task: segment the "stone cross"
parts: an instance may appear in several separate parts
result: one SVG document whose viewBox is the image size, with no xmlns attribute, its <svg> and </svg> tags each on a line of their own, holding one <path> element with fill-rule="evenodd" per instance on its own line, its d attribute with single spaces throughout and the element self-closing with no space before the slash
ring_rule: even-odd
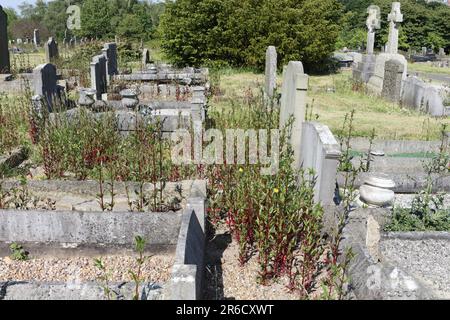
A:
<svg viewBox="0 0 450 320">
<path fill-rule="evenodd" d="M 35 47 L 38 47 L 40 44 L 40 36 L 39 29 L 34 29 L 33 36 L 33 42 Z"/>
<path fill-rule="evenodd" d="M 373 54 L 374 50 L 375 36 L 375 29 L 380 29 L 380 9 L 377 5 L 372 5 L 367 8 L 367 10 L 368 16 L 366 21 L 367 29 L 368 27 L 367 44 L 367 54 Z"/>
<path fill-rule="evenodd" d="M 9 73 L 10 71 L 10 55 L 8 45 L 7 22 L 7 16 L 2 7 L 0 5 L 0 73 Z"/>
<path fill-rule="evenodd" d="M 388 15 L 388 21 L 390 22 L 389 29 L 389 35 L 388 40 L 387 53 L 393 54 L 397 54 L 398 52 L 398 43 L 399 33 L 398 26 L 397 24 L 403 21 L 403 14 L 401 14 L 400 7 L 400 2 L 393 2 L 391 11 Z"/>
<path fill-rule="evenodd" d="M 49 63 L 54 63 L 55 59 L 58 59 L 59 57 L 58 45 L 56 41 L 55 41 L 53 37 L 50 37 L 48 41 L 46 42 L 44 46 L 46 57 L 46 62 Z"/>
<path fill-rule="evenodd" d="M 276 87 L 277 65 L 277 55 L 276 48 L 273 46 L 269 46 L 266 51 L 266 55 L 265 76 L 265 92 L 269 99 L 273 97 L 274 91 Z"/>
</svg>

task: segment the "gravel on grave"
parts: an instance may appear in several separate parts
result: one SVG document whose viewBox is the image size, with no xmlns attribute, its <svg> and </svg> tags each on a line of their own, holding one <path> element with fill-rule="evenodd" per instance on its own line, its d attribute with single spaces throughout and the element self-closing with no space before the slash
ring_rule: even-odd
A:
<svg viewBox="0 0 450 320">
<path fill-rule="evenodd" d="M 397 266 L 417 279 L 434 291 L 438 298 L 446 299 L 450 299 L 450 242 L 446 240 L 433 239 L 419 240 L 391 239 L 383 239 L 380 243 L 380 248 L 382 256 L 389 262 Z"/>
<path fill-rule="evenodd" d="M 96 281 L 102 273 L 94 264 L 94 258 L 90 257 L 62 258 L 31 258 L 25 261 L 19 261 L 11 260 L 8 256 L 0 259 L 0 282 L 13 280 L 18 281 L 64 282 L 89 281 Z M 142 275 L 144 282 L 166 283 L 170 278 L 173 263 L 175 258 L 171 255 L 165 255 L 159 254 L 147 259 L 142 269 Z M 109 281 L 112 282 L 132 281 L 128 270 L 137 271 L 137 265 L 135 261 L 135 257 L 129 256 L 121 256 L 117 255 L 100 257 L 109 273 Z"/>
<path fill-rule="evenodd" d="M 256 254 L 243 266 L 241 266 L 238 259 L 239 255 L 239 246 L 235 240 L 231 240 L 231 237 L 224 227 L 220 227 L 216 232 L 216 236 L 207 242 L 206 251 L 206 262 L 204 295 L 205 299 L 214 300 L 297 300 L 301 298 L 298 292 L 290 292 L 287 288 L 288 279 L 284 277 L 276 282 L 272 282 L 268 285 L 264 285 L 258 284 L 257 279 L 259 268 Z M 320 290 L 313 291 L 309 298 L 313 299 L 320 297 Z"/>
<path fill-rule="evenodd" d="M 411 208 L 411 204 L 413 200 L 413 198 L 417 195 L 413 194 L 395 194 L 394 206 L 404 208 Z M 444 197 L 444 203 L 443 205 L 444 209 L 450 209 L 450 194 L 445 194 Z"/>
</svg>

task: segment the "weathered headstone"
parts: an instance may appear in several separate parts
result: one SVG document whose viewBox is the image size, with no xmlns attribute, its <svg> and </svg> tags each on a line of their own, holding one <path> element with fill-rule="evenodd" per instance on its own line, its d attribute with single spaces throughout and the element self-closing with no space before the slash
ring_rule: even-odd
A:
<svg viewBox="0 0 450 320">
<path fill-rule="evenodd" d="M 69 47 L 73 48 L 75 45 L 75 39 L 73 38 L 72 37 L 69 41 Z"/>
<path fill-rule="evenodd" d="M 303 64 L 299 61 L 290 61 L 283 73 L 283 78 L 280 117 L 280 129 L 286 126 L 291 116 L 294 118 L 292 125 L 291 144 L 294 151 L 294 164 L 296 168 L 300 168 L 301 162 L 300 154 L 301 146 L 302 124 L 304 120 L 305 114 L 308 85 L 308 75 L 304 74 Z"/>
<path fill-rule="evenodd" d="M 5 12 L 2 7 L 1 5 L 0 8 L 0 73 L 9 73 L 10 71 L 10 55 L 8 47 L 7 21 L 7 16 Z"/>
<path fill-rule="evenodd" d="M 54 63 L 57 58 L 58 60 L 59 56 L 58 45 L 56 41 L 55 41 L 53 37 L 50 37 L 48 41 L 45 43 L 44 48 L 45 48 L 46 60 L 47 63 Z"/>
<path fill-rule="evenodd" d="M 265 89 L 266 95 L 270 98 L 272 98 L 276 87 L 277 65 L 277 55 L 276 48 L 273 46 L 269 46 L 266 51 L 265 77 Z"/>
<path fill-rule="evenodd" d="M 439 52 L 438 55 L 442 57 L 443 56 L 445 56 L 445 52 L 444 48 L 439 48 Z"/>
<path fill-rule="evenodd" d="M 382 96 L 388 100 L 396 103 L 400 101 L 400 97 L 402 84 L 402 77 L 404 70 L 404 66 L 402 62 L 401 62 L 394 59 L 386 61 L 385 66 L 385 70 L 384 79 L 383 83 Z"/>
<path fill-rule="evenodd" d="M 57 81 L 56 66 L 52 64 L 47 63 L 37 66 L 33 71 L 33 86 L 35 95 L 43 96 L 46 101 L 50 112 L 52 109 L 54 100 L 59 94 L 58 90 Z"/>
<path fill-rule="evenodd" d="M 368 29 L 367 42 L 367 54 L 373 54 L 374 50 L 375 36 L 375 30 L 380 28 L 380 9 L 379 7 L 375 5 L 370 5 L 367 10 L 368 16 L 366 21 L 366 25 Z"/>
<path fill-rule="evenodd" d="M 33 36 L 33 42 L 35 46 L 36 47 L 40 46 L 40 34 L 39 29 L 34 29 Z"/>
<path fill-rule="evenodd" d="M 401 14 L 400 7 L 401 6 L 400 2 L 393 2 L 392 5 L 391 11 L 388 16 L 388 21 L 390 22 L 389 27 L 388 45 L 387 49 L 387 53 L 393 54 L 397 54 L 398 52 L 398 40 L 399 36 L 398 23 L 402 22 L 403 20 L 403 14 Z"/>
<path fill-rule="evenodd" d="M 102 50 L 104 55 L 107 59 L 107 74 L 110 76 L 116 75 L 120 72 L 118 72 L 117 53 L 117 47 L 116 43 L 105 43 L 104 46 L 103 50 Z"/>
<path fill-rule="evenodd" d="M 107 92 L 107 58 L 103 55 L 99 55 L 94 57 L 93 57 L 92 61 L 90 65 L 91 83 L 91 88 L 96 90 L 96 96 L 97 100 L 102 100 L 102 94 Z"/>
</svg>

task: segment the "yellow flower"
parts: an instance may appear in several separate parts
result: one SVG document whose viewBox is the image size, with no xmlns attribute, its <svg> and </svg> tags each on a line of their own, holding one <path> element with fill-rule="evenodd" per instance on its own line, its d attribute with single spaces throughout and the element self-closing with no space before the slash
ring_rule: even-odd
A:
<svg viewBox="0 0 450 320">
<path fill-rule="evenodd" d="M 279 189 L 278 188 L 274 188 L 273 191 L 275 193 L 279 193 Z"/>
<path fill-rule="evenodd" d="M 243 172 L 243 169 L 241 168 L 239 168 L 239 172 Z"/>
</svg>

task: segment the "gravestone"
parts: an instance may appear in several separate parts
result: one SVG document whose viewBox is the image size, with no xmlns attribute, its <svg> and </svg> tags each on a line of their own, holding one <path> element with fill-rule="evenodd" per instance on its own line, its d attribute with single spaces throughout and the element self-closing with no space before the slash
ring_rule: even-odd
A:
<svg viewBox="0 0 450 320">
<path fill-rule="evenodd" d="M 102 94 L 107 92 L 107 58 L 103 55 L 99 55 L 94 57 L 93 57 L 92 61 L 90 65 L 91 83 L 91 88 L 96 90 L 96 100 L 102 100 Z"/>
<path fill-rule="evenodd" d="M 277 55 L 276 48 L 273 46 L 269 46 L 266 51 L 265 77 L 265 89 L 266 95 L 270 98 L 272 98 L 276 87 L 277 64 Z"/>
<path fill-rule="evenodd" d="M 75 46 L 75 39 L 73 38 L 71 38 L 69 42 L 69 47 L 72 48 Z"/>
<path fill-rule="evenodd" d="M 52 64 L 46 63 L 47 64 L 42 64 L 33 69 L 33 86 L 35 94 L 42 97 L 46 100 L 50 113 L 52 111 L 53 103 L 55 99 L 59 96 L 59 90 L 57 85 L 57 81 L 56 66 Z"/>
<path fill-rule="evenodd" d="M 397 54 L 398 52 L 398 39 L 399 35 L 398 24 L 399 23 L 403 21 L 403 14 L 401 14 L 400 7 L 400 2 L 393 2 L 392 5 L 391 11 L 388 16 L 388 21 L 390 22 L 389 27 L 389 32 L 387 48 L 387 53 L 393 54 Z"/>
<path fill-rule="evenodd" d="M 144 48 L 142 54 L 142 65 L 143 69 L 146 69 L 147 65 L 148 64 L 149 64 L 151 60 L 150 59 L 150 51 L 146 48 Z"/>
<path fill-rule="evenodd" d="M 308 75 L 304 74 L 303 64 L 299 61 L 290 61 L 283 73 L 283 78 L 281 102 L 280 117 L 280 129 L 282 130 L 288 122 L 291 116 L 295 117 L 292 125 L 291 144 L 294 151 L 294 164 L 296 168 L 300 168 L 301 163 L 300 154 L 301 146 L 302 125 L 305 115 L 308 84 Z"/>
<path fill-rule="evenodd" d="M 103 45 L 105 46 L 102 50 L 104 55 L 107 59 L 107 74 L 110 76 L 116 75 L 120 72 L 118 72 L 117 55 L 117 47 L 116 43 L 107 43 Z"/>
<path fill-rule="evenodd" d="M 33 42 L 35 46 L 36 47 L 40 46 L 40 34 L 39 29 L 34 29 L 33 36 Z"/>
<path fill-rule="evenodd" d="M 22 44 L 23 42 L 21 38 L 17 38 L 16 43 L 18 44 Z"/>
<path fill-rule="evenodd" d="M 385 70 L 384 79 L 383 83 L 382 96 L 388 100 L 396 103 L 400 101 L 400 97 L 402 84 L 402 77 L 404 69 L 404 65 L 399 61 L 394 59 L 386 61 L 385 66 Z"/>
<path fill-rule="evenodd" d="M 445 56 L 445 52 L 444 48 L 439 48 L 439 52 L 438 55 L 442 57 Z"/>
<path fill-rule="evenodd" d="M 391 12 L 388 16 L 388 21 L 390 21 L 389 35 L 387 44 L 386 53 L 383 53 L 376 56 L 374 71 L 367 84 L 367 88 L 371 93 L 376 94 L 381 94 L 383 89 L 383 84 L 385 72 L 385 65 L 388 60 L 394 59 L 398 61 L 403 64 L 404 68 L 403 69 L 402 80 L 406 79 L 407 69 L 407 63 L 406 58 L 402 55 L 398 53 L 398 23 L 403 21 L 403 16 L 400 11 L 400 4 L 401 3 L 397 2 L 392 3 L 392 8 Z"/>
<path fill-rule="evenodd" d="M 375 35 L 375 31 L 376 29 L 380 29 L 380 9 L 379 7 L 375 5 L 370 5 L 367 10 L 368 16 L 366 21 L 366 25 L 368 29 L 367 42 L 367 54 L 371 55 L 374 51 Z"/>
<path fill-rule="evenodd" d="M 56 41 L 55 41 L 53 37 L 50 37 L 48 41 L 45 43 L 44 48 L 45 48 L 46 60 L 47 63 L 54 63 L 57 58 L 58 60 L 59 56 L 58 45 Z"/>
<path fill-rule="evenodd" d="M 423 47 L 421 48 L 422 56 L 426 56 L 427 54 L 427 48 L 425 47 Z"/>
<path fill-rule="evenodd" d="M 377 5 L 372 5 L 367 8 L 368 18 L 367 16 L 366 25 L 368 29 L 367 42 L 367 54 L 363 55 L 360 62 L 354 63 L 352 70 L 353 79 L 357 81 L 366 83 L 374 73 L 375 63 L 376 58 L 373 53 L 374 52 L 375 30 L 380 28 L 380 9 Z"/>
<path fill-rule="evenodd" d="M 0 73 L 9 73 L 10 71 L 10 55 L 8 47 L 7 21 L 7 16 L 2 7 L 1 5 L 0 7 Z"/>
</svg>

